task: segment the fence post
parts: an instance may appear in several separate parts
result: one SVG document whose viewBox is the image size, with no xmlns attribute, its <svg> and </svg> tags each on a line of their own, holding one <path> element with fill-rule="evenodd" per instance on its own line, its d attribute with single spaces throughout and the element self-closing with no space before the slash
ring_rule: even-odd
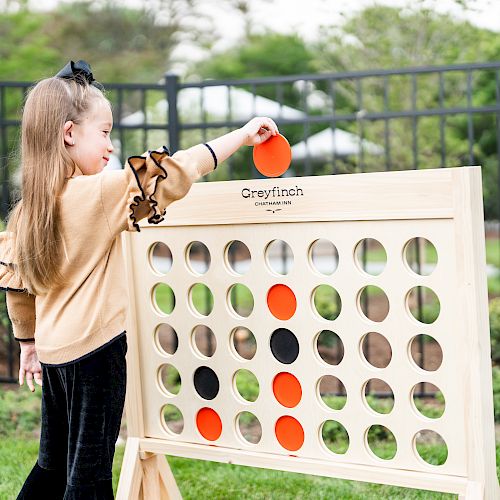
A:
<svg viewBox="0 0 500 500">
<path fill-rule="evenodd" d="M 166 95 L 168 106 L 168 124 L 169 148 L 172 154 L 179 149 L 179 120 L 177 106 L 178 89 L 179 81 L 179 76 L 172 72 L 167 72 L 165 75 Z"/>
</svg>

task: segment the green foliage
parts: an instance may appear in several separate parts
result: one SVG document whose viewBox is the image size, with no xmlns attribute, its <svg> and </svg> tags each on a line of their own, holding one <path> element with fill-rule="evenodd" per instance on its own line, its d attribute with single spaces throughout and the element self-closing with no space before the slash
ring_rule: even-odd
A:
<svg viewBox="0 0 500 500">
<path fill-rule="evenodd" d="M 492 371 L 493 389 L 494 412 L 495 422 L 500 423 L 500 367 L 493 367 Z"/>
<path fill-rule="evenodd" d="M 239 394 L 247 401 L 253 402 L 256 401 L 259 395 L 259 384 L 257 379 L 253 373 L 247 370 L 238 370 L 235 380 L 236 387 Z"/>
<path fill-rule="evenodd" d="M 45 13 L 40 13 L 19 11 L 15 13 L 0 13 L 0 36 L 2 40 L 0 47 L 0 74 L 2 80 L 32 81 L 40 78 L 55 70 L 62 61 L 57 45 L 52 45 L 51 33 L 47 28 L 49 16 Z"/>
<path fill-rule="evenodd" d="M 498 297 L 489 301 L 489 313 L 490 327 L 491 349 L 492 359 L 495 364 L 500 364 L 500 297 Z"/>
<path fill-rule="evenodd" d="M 447 459 L 448 455 L 448 451 L 447 447 L 439 444 L 419 443 L 417 442 L 416 446 L 418 453 L 423 460 L 428 463 L 432 465 L 441 465 L 445 463 Z"/>
<path fill-rule="evenodd" d="M 330 320 L 335 320 L 340 313 L 341 305 L 341 300 L 338 294 L 338 292 L 328 285 L 319 285 L 316 289 L 314 295 L 314 305 L 319 315 L 324 318 Z"/>
<path fill-rule="evenodd" d="M 283 34 L 269 32 L 258 35 L 250 35 L 248 39 L 244 39 L 236 46 L 226 51 L 217 54 L 191 70 L 203 78 L 227 79 L 260 77 L 310 73 L 313 69 L 312 63 L 313 55 L 302 39 L 297 34 Z"/>
<path fill-rule="evenodd" d="M 38 430 L 40 425 L 41 406 L 41 389 L 37 384 L 34 394 L 25 385 L 15 390 L 7 390 L 0 393 L 0 437 L 5 437 L 15 435 L 19 438 L 24 439 L 32 437 L 34 432 Z"/>
<path fill-rule="evenodd" d="M 210 46 L 213 40 L 213 32 L 209 23 L 202 30 L 194 20 L 201 2 L 197 0 L 173 0 L 162 2 L 158 5 L 141 1 L 138 7 L 130 8 L 121 6 L 117 3 L 82 0 L 59 4 L 54 10 L 45 12 L 33 12 L 26 7 L 16 13 L 0 12 L 0 34 L 2 41 L 0 52 L 0 76 L 6 80 L 33 80 L 52 75 L 69 60 L 84 59 L 91 63 L 96 78 L 103 82 L 157 82 L 175 62 L 173 52 L 180 43 L 188 42 L 198 46 Z"/>
<path fill-rule="evenodd" d="M 420 5 L 404 8 L 375 5 L 354 13 L 340 26 L 327 26 L 323 29 L 316 45 L 315 67 L 321 71 L 343 71 L 362 70 L 372 68 L 386 68 L 470 62 L 486 60 L 490 34 L 487 30 L 475 27 L 465 21 L 460 21 Z M 408 90 L 402 95 L 410 98 Z M 395 95 L 398 99 L 403 96 Z"/>
</svg>

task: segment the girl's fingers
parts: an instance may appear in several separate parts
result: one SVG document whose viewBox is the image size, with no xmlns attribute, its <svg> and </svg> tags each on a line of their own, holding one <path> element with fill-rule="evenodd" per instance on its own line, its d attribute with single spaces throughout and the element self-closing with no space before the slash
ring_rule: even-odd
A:
<svg viewBox="0 0 500 500">
<path fill-rule="evenodd" d="M 262 143 L 268 140 L 272 134 L 272 131 L 268 129 L 260 129 L 264 131 L 259 136 L 260 143 Z"/>
<path fill-rule="evenodd" d="M 266 120 L 266 127 L 271 131 L 272 135 L 276 135 L 278 132 L 278 128 L 276 124 L 272 119 L 268 118 Z"/>
<path fill-rule="evenodd" d="M 19 384 L 21 387 L 24 383 L 24 373 L 25 373 L 23 369 L 21 368 L 20 367 L 19 374 Z"/>
<path fill-rule="evenodd" d="M 34 379 L 36 383 L 40 386 L 42 386 L 42 377 L 40 373 L 39 372 L 35 372 L 34 375 Z"/>
<path fill-rule="evenodd" d="M 31 392 L 35 392 L 35 388 L 33 382 L 33 374 L 30 372 L 26 372 L 26 382 Z"/>
</svg>

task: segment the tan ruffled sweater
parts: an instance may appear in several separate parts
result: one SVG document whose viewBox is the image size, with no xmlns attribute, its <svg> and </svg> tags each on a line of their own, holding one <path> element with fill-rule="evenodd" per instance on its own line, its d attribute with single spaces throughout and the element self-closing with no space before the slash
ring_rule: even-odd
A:
<svg viewBox="0 0 500 500">
<path fill-rule="evenodd" d="M 184 151 L 179 151 L 170 157 L 167 152 L 153 152 L 149 155 L 129 158 L 123 170 L 106 171 L 93 175 L 83 175 L 79 168 L 68 180 L 60 200 L 64 255 L 61 270 L 69 285 L 53 289 L 44 295 L 34 296 L 28 293 L 16 271 L 16 261 L 13 244 L 15 233 L 0 232 L 0 290 L 7 291 L 7 306 L 15 337 L 18 341 L 27 341 L 34 338 L 39 361 L 50 366 L 73 362 L 112 341 L 125 330 L 128 299 L 127 284 L 124 279 L 124 266 L 120 233 L 124 231 L 140 231 L 138 221 L 146 217 L 150 223 L 162 222 L 166 206 L 186 195 L 194 181 L 215 169 L 214 157 L 205 145 L 201 144 Z"/>
</svg>

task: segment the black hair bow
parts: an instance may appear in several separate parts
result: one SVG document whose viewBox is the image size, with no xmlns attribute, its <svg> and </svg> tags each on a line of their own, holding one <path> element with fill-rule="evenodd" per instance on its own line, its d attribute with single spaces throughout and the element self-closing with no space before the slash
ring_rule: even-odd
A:
<svg viewBox="0 0 500 500">
<path fill-rule="evenodd" d="M 61 78 L 67 79 L 74 80 L 78 83 L 83 84 L 86 82 L 90 85 L 94 86 L 100 90 L 104 90 L 104 87 L 98 82 L 94 78 L 90 66 L 85 60 L 80 60 L 76 62 L 70 61 L 54 76 Z"/>
</svg>

